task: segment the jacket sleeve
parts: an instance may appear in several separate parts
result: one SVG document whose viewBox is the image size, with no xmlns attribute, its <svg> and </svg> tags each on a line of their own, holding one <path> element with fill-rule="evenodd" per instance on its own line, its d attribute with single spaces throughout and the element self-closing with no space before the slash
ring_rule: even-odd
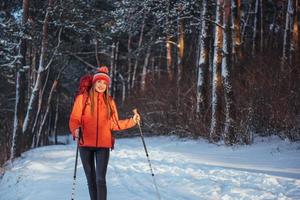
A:
<svg viewBox="0 0 300 200">
<path fill-rule="evenodd" d="M 117 108 L 114 100 L 112 98 L 111 100 L 112 115 L 111 120 L 111 130 L 116 131 L 128 129 L 136 125 L 136 124 L 133 119 L 133 118 L 126 119 L 122 120 L 119 120 Z"/>
<path fill-rule="evenodd" d="M 69 127 L 72 135 L 75 136 L 75 130 L 81 127 L 81 123 L 82 107 L 83 95 L 79 95 L 75 100 L 72 111 L 70 116 L 69 123 Z"/>
</svg>

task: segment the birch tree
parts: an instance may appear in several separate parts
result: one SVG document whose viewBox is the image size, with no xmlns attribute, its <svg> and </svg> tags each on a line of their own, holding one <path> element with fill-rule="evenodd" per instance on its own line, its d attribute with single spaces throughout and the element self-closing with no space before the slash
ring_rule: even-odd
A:
<svg viewBox="0 0 300 200">
<path fill-rule="evenodd" d="M 291 53 L 295 64 L 299 59 L 299 27 L 299 23 L 298 19 L 299 15 L 299 0 L 295 0 L 293 5 L 293 29 L 292 34 L 291 49 Z"/>
<path fill-rule="evenodd" d="M 214 49 L 212 75 L 212 103 L 211 101 L 212 109 L 211 117 L 210 136 L 210 140 L 212 141 L 216 141 L 220 139 L 221 133 L 221 88 L 222 84 L 221 75 L 222 53 L 222 42 L 223 36 L 222 32 L 223 12 L 222 6 L 223 7 L 224 0 L 218 0 L 217 3 L 215 17 L 216 15 L 215 26 L 215 31 L 214 36 L 215 34 L 214 43 Z"/>
<path fill-rule="evenodd" d="M 166 55 L 167 71 L 169 79 L 169 80 L 173 80 L 173 76 L 172 61 L 172 48 L 170 43 L 171 41 L 171 37 L 170 33 L 171 29 L 170 16 L 170 0 L 168 0 L 167 7 L 166 24 L 166 30 L 167 28 L 166 35 Z"/>
<path fill-rule="evenodd" d="M 289 49 L 290 41 L 290 21 L 292 14 L 292 0 L 288 0 L 287 9 L 286 9 L 285 26 L 284 32 L 283 45 L 282 53 L 281 64 L 281 70 L 284 71 L 284 68 L 285 64 L 288 60 L 288 56 L 290 48 Z"/>
<path fill-rule="evenodd" d="M 135 61 L 133 72 L 131 85 L 131 89 L 133 89 L 135 84 L 137 71 L 138 65 L 139 60 L 140 52 L 142 45 L 144 35 L 145 21 L 146 20 L 145 17 L 146 17 L 144 13 L 144 16 L 142 22 L 140 33 L 139 41 L 138 44 L 137 55 Z"/>
<path fill-rule="evenodd" d="M 238 60 L 242 59 L 241 40 L 241 0 L 232 0 L 232 15 L 233 27 L 234 31 L 232 35 L 233 35 L 233 56 L 235 59 L 235 56 Z"/>
<path fill-rule="evenodd" d="M 113 93 L 112 93 L 114 98 L 115 98 L 117 89 L 117 74 L 118 68 L 119 52 L 119 40 L 116 44 L 115 54 L 115 58 L 113 59 L 115 59 L 113 68 L 113 74 L 112 78 L 113 86 Z"/>
<path fill-rule="evenodd" d="M 225 0 L 224 7 L 224 16 L 223 20 L 224 20 L 223 43 L 223 48 L 222 71 L 222 77 L 224 89 L 225 111 L 225 119 L 223 137 L 225 143 L 229 145 L 231 145 L 235 143 L 236 142 L 234 129 L 235 121 L 235 107 L 233 95 L 232 80 L 232 65 L 231 54 L 232 44 L 231 37 L 232 39 L 231 33 L 232 35 L 231 26 L 231 0 Z"/>
<path fill-rule="evenodd" d="M 258 12 L 259 4 L 259 0 L 255 0 L 254 16 L 253 32 L 252 39 L 252 56 L 254 56 L 256 51 L 257 34 L 258 18 Z"/>
<path fill-rule="evenodd" d="M 109 76 L 112 77 L 113 77 L 114 69 L 115 64 L 116 46 L 115 42 L 113 42 L 113 44 L 111 46 L 111 50 L 110 63 L 110 67 L 111 67 L 109 71 Z M 110 87 L 110 95 L 113 95 L 113 84 L 114 84 L 112 80 L 110 83 L 109 89 Z"/>
<path fill-rule="evenodd" d="M 209 36 L 209 24 L 207 20 L 208 16 L 208 5 L 207 0 L 203 0 L 202 3 L 202 18 L 201 31 L 199 36 L 200 38 L 199 42 L 200 40 L 199 60 L 197 68 L 198 73 L 197 76 L 197 91 L 196 112 L 198 117 L 202 114 L 203 114 L 205 109 L 207 109 L 208 104 L 208 100 L 206 86 L 208 85 L 209 71 L 209 43 L 210 45 Z"/>
<path fill-rule="evenodd" d="M 181 4 L 179 4 L 177 10 L 178 10 L 177 19 L 177 59 L 177 107 L 179 110 L 181 98 L 181 93 L 180 95 L 181 89 L 180 90 L 181 85 L 180 84 L 182 79 L 183 63 L 182 63 L 184 52 L 184 36 L 183 19 L 181 19 L 181 17 L 183 9 Z"/>
<path fill-rule="evenodd" d="M 259 16 L 260 22 L 260 52 L 263 52 L 264 44 L 263 46 L 264 42 L 264 29 L 263 18 L 264 20 L 263 16 L 264 18 L 263 13 L 263 0 L 260 0 L 260 18 Z"/>
<path fill-rule="evenodd" d="M 14 119 L 13 134 L 10 159 L 20 156 L 22 146 L 21 141 L 24 139 L 22 133 L 22 126 L 24 118 L 25 96 L 25 75 L 24 68 L 26 65 L 26 51 L 27 53 L 26 44 L 26 40 L 24 37 L 21 41 L 19 48 L 19 54 L 21 58 L 21 62 L 17 64 L 16 70 L 15 89 L 16 94 L 15 98 Z M 22 23 L 23 27 L 27 23 L 29 15 L 29 0 L 23 0 L 23 5 L 22 9 L 23 9 Z"/>
<path fill-rule="evenodd" d="M 128 55 L 127 58 L 128 67 L 127 72 L 127 91 L 129 96 L 130 92 L 131 80 L 132 66 L 131 58 L 132 56 L 132 46 L 131 48 L 132 42 L 132 33 L 130 32 L 129 31 L 127 46 Z"/>
<path fill-rule="evenodd" d="M 22 129 L 23 133 L 27 134 L 30 130 L 31 126 L 31 122 L 34 116 L 34 111 L 38 97 L 38 93 L 42 86 L 42 77 L 43 73 L 45 70 L 45 58 L 48 45 L 48 30 L 50 14 L 53 4 L 53 0 L 49 0 L 47 9 L 43 23 L 43 28 L 42 32 L 43 34 L 41 47 L 41 51 L 38 68 L 36 81 L 30 97 L 25 118 Z"/>
<path fill-rule="evenodd" d="M 146 82 L 147 70 L 149 62 L 149 60 L 151 52 L 151 46 L 149 43 L 146 51 L 146 55 L 144 61 L 143 68 L 142 66 L 141 82 L 141 91 L 144 92 L 146 88 Z"/>
</svg>

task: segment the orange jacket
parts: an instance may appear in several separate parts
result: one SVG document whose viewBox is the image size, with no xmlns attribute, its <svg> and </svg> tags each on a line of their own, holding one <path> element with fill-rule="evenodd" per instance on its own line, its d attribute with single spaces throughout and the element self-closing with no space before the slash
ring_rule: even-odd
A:
<svg viewBox="0 0 300 200">
<path fill-rule="evenodd" d="M 92 116 L 91 109 L 91 103 L 90 98 L 87 99 L 86 106 L 82 116 L 83 106 L 84 102 L 83 101 L 84 96 L 82 94 L 77 97 L 74 103 L 71 115 L 70 116 L 69 124 L 70 130 L 73 136 L 75 136 L 75 130 L 81 127 L 83 134 L 83 143 L 80 144 L 80 146 L 95 147 L 99 147 L 112 148 L 112 136 L 111 131 L 124 130 L 132 127 L 136 125 L 132 118 L 123 120 L 119 120 L 116 105 L 114 100 L 110 97 L 110 103 L 112 111 L 112 115 L 110 119 L 108 119 L 107 114 L 107 110 L 105 102 L 104 103 L 103 93 L 97 93 L 94 98 L 95 98 L 94 112 Z"/>
</svg>

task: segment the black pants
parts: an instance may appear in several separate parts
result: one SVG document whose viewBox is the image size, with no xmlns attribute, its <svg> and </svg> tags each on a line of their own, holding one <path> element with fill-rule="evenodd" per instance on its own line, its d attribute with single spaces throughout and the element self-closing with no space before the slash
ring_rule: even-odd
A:
<svg viewBox="0 0 300 200">
<path fill-rule="evenodd" d="M 83 166 L 87 180 L 90 197 L 91 200 L 106 200 L 107 196 L 106 177 L 107 167 L 109 159 L 109 148 L 97 148 L 81 147 L 80 150 L 80 155 Z M 95 159 L 96 161 L 96 167 L 95 164 Z"/>
</svg>

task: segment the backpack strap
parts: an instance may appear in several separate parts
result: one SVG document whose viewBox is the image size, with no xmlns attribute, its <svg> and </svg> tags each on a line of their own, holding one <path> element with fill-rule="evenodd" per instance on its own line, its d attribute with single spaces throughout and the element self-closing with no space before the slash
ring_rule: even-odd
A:
<svg viewBox="0 0 300 200">
<path fill-rule="evenodd" d="M 82 115 L 84 114 L 87 104 L 88 99 L 89 97 L 88 93 L 84 93 L 82 94 L 83 96 L 82 101 L 83 109 L 82 107 L 81 121 L 81 125 L 83 124 L 82 121 L 83 121 L 82 119 Z M 82 129 L 81 132 L 81 133 L 79 137 L 80 139 L 80 143 L 81 145 L 84 144 L 83 133 Z"/>
</svg>

